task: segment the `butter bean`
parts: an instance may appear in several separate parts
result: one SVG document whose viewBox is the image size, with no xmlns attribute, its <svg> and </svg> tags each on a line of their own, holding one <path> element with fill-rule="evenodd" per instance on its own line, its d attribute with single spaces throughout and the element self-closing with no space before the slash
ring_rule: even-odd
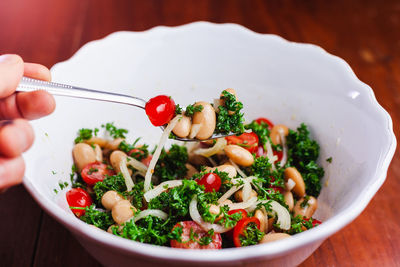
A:
<svg viewBox="0 0 400 267">
<path fill-rule="evenodd" d="M 87 164 L 91 163 L 96 162 L 96 153 L 92 146 L 89 145 L 85 143 L 79 143 L 74 146 L 73 151 L 72 151 L 75 164 L 79 171 L 80 172 Z"/>
<path fill-rule="evenodd" d="M 281 141 L 280 132 L 282 132 L 284 136 L 287 136 L 289 132 L 289 129 L 284 125 L 273 125 L 275 126 L 271 129 L 270 136 L 271 140 L 274 145 L 281 144 Z"/>
<path fill-rule="evenodd" d="M 260 223 L 260 229 L 258 229 L 262 232 L 265 232 L 266 228 L 266 217 L 262 211 L 260 210 L 256 210 L 256 213 L 255 211 L 254 217 L 258 219 Z"/>
<path fill-rule="evenodd" d="M 128 200 L 121 200 L 114 205 L 112 209 L 112 216 L 114 220 L 117 224 L 121 224 L 131 218 L 136 210 L 131 204 Z"/>
<path fill-rule="evenodd" d="M 241 166 L 247 167 L 250 166 L 254 163 L 254 158 L 252 154 L 247 150 L 237 145 L 227 145 L 224 149 L 225 152 L 228 157 L 235 163 Z"/>
<path fill-rule="evenodd" d="M 206 102 L 200 101 L 202 102 L 198 102 L 193 106 L 199 106 L 199 105 L 203 106 L 203 107 L 202 111 L 198 112 L 196 112 L 193 116 L 193 124 L 200 124 L 201 126 L 199 132 L 194 136 L 198 139 L 203 140 L 207 139 L 212 136 L 213 133 L 215 129 L 216 123 L 216 116 L 214 108 L 208 103 Z"/>
<path fill-rule="evenodd" d="M 235 200 L 239 202 L 243 202 L 243 193 L 242 189 L 240 190 L 238 190 L 234 195 Z M 250 194 L 250 199 L 259 195 L 257 193 L 256 191 L 252 189 L 252 190 Z"/>
<path fill-rule="evenodd" d="M 307 218 L 311 218 L 318 206 L 317 199 L 311 196 L 309 196 L 309 198 L 306 204 L 304 203 L 306 200 L 306 198 L 301 198 L 301 199 L 297 201 L 296 205 L 294 207 L 294 216 L 300 215 L 305 217 Z"/>
<path fill-rule="evenodd" d="M 190 118 L 186 116 L 182 115 L 184 116 L 181 118 L 173 129 L 174 130 L 172 130 L 175 135 L 179 137 L 184 138 L 188 136 L 190 132 L 192 123 Z"/>
<path fill-rule="evenodd" d="M 114 205 L 118 203 L 120 201 L 125 199 L 115 191 L 111 190 L 103 194 L 101 201 L 102 205 L 108 210 L 111 210 L 114 206 Z"/>
<path fill-rule="evenodd" d="M 226 172 L 228 175 L 228 177 L 232 178 L 236 177 L 237 173 L 236 168 L 229 164 L 224 164 L 219 166 L 213 167 L 206 167 L 206 171 L 213 171 L 217 169 L 221 172 Z"/>
<path fill-rule="evenodd" d="M 266 235 L 261 239 L 260 244 L 263 243 L 268 243 L 287 238 L 288 238 L 292 237 L 288 234 L 284 233 L 271 233 Z"/>
<path fill-rule="evenodd" d="M 291 211 L 292 211 L 294 206 L 294 202 L 293 193 L 292 195 L 291 191 L 284 191 L 283 194 L 286 206 L 287 204 L 290 212 Z"/>
<path fill-rule="evenodd" d="M 284 174 L 285 181 L 286 183 L 289 179 L 293 180 L 294 183 L 295 181 L 295 185 L 292 190 L 297 196 L 302 197 L 305 195 L 305 184 L 303 179 L 300 173 L 296 168 L 292 167 L 289 167 L 285 169 Z"/>
</svg>

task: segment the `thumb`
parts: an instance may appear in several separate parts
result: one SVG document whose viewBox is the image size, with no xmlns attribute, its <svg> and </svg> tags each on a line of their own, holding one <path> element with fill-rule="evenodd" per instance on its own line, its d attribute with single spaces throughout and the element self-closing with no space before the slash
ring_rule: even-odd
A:
<svg viewBox="0 0 400 267">
<path fill-rule="evenodd" d="M 17 55 L 1 55 L 0 58 L 0 98 L 6 97 L 14 93 L 16 88 L 18 85 L 23 75 L 24 70 L 24 66 L 23 61 L 21 57 Z"/>
</svg>

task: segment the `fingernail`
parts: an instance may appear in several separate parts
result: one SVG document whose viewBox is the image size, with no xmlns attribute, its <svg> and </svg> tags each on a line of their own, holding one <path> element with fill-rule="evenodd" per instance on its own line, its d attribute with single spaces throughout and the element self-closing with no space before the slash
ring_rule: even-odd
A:
<svg viewBox="0 0 400 267">
<path fill-rule="evenodd" d="M 9 64 L 14 63 L 19 61 L 19 56 L 12 54 L 4 54 L 6 55 L 1 55 L 0 58 L 0 63 L 4 63 Z"/>
</svg>

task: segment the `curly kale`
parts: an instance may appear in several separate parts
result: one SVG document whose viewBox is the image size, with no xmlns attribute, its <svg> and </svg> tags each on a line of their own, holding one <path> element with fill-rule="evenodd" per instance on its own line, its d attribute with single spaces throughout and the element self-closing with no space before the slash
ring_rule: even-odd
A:
<svg viewBox="0 0 400 267">
<path fill-rule="evenodd" d="M 226 133 L 233 132 L 239 134 L 244 133 L 244 128 L 243 121 L 244 123 L 243 113 L 241 113 L 243 106 L 242 102 L 237 101 L 235 95 L 232 94 L 225 90 L 222 93 L 221 100 L 224 100 L 224 105 L 219 106 L 219 113 L 217 114 L 217 118 L 216 127 L 215 131 L 219 133 Z"/>
<path fill-rule="evenodd" d="M 288 156 L 288 164 L 297 168 L 302 175 L 306 186 L 306 194 L 314 196 L 318 196 L 321 190 L 321 180 L 324 175 L 324 170 L 316 163 L 319 153 L 320 148 L 318 143 L 310 138 L 310 134 L 308 128 L 303 122 L 300 127 L 297 128 L 297 131 L 289 130 L 289 135 L 287 136 Z"/>
<path fill-rule="evenodd" d="M 160 179 L 160 182 L 164 181 L 173 180 L 185 177 L 186 173 L 187 173 L 187 169 L 185 165 L 188 160 L 188 155 L 186 147 L 173 144 L 167 153 L 164 149 L 163 149 L 155 167 L 154 174 L 156 176 Z"/>
</svg>

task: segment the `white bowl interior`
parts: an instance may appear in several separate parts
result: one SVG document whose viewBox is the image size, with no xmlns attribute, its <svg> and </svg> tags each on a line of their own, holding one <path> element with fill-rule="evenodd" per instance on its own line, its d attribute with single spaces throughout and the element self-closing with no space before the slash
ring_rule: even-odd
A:
<svg viewBox="0 0 400 267">
<path fill-rule="evenodd" d="M 143 33 L 121 32 L 113 34 L 102 40 L 85 45 L 74 57 L 53 67 L 52 72 L 54 81 L 100 90 L 110 91 L 137 96 L 146 99 L 159 94 L 170 94 L 177 103 L 185 105 L 198 100 L 212 101 L 224 88 L 234 87 L 245 107 L 245 116 L 248 122 L 258 117 L 268 117 L 275 123 L 280 123 L 296 129 L 303 121 L 310 127 L 313 136 L 321 146 L 320 162 L 325 170 L 324 186 L 319 199 L 319 208 L 315 216 L 324 221 L 336 216 L 338 226 L 329 221 L 307 237 L 314 240 L 325 237 L 338 230 L 357 216 L 365 206 L 384 180 L 388 165 L 394 152 L 395 142 L 390 117 L 377 103 L 370 88 L 358 80 L 346 63 L 315 46 L 291 43 L 272 35 L 259 35 L 235 25 L 213 25 L 206 23 L 196 23 L 174 29 L 159 27 Z M 36 135 L 35 145 L 25 154 L 27 165 L 25 182 L 42 205 L 47 202 L 51 213 L 62 221 L 76 220 L 68 208 L 64 196 L 65 190 L 55 195 L 53 189 L 58 187 L 58 181 L 68 181 L 72 163 L 71 150 L 78 129 L 99 127 L 102 123 L 114 121 L 116 125 L 130 130 L 129 140 L 142 136 L 145 143 L 156 144 L 161 134 L 160 130 L 151 126 L 143 110 L 123 105 L 64 97 L 57 97 L 57 108 L 53 115 L 33 122 Z M 298 237 L 296 247 L 306 242 L 306 232 Z M 285 251 L 285 246 L 278 246 L 274 253 Z M 334 160 L 330 164 L 325 160 L 330 157 Z"/>
</svg>

